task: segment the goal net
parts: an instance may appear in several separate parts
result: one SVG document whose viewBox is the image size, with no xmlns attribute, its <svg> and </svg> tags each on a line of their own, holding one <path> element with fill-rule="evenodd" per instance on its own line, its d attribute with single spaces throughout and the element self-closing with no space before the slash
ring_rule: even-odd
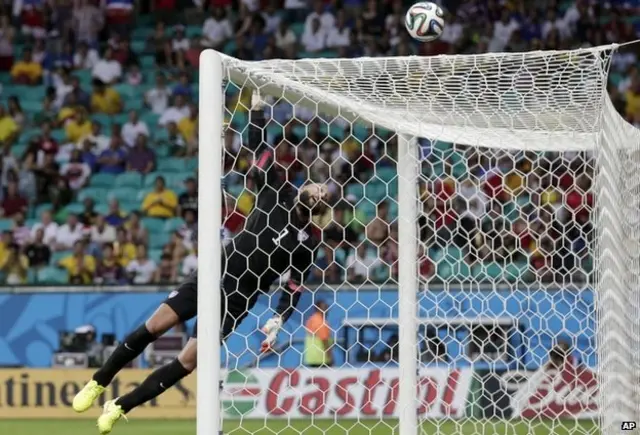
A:
<svg viewBox="0 0 640 435">
<path fill-rule="evenodd" d="M 255 307 L 219 352 L 217 304 L 219 296 L 210 284 L 201 286 L 199 326 L 198 434 L 208 435 L 224 421 L 224 433 L 387 434 L 618 433 L 626 422 L 639 421 L 640 391 L 640 297 L 637 289 L 640 284 L 640 134 L 617 114 L 606 93 L 608 66 L 615 49 L 614 45 L 583 50 L 462 56 L 242 61 L 207 50 L 201 58 L 200 173 L 203 215 L 200 224 L 200 282 L 213 282 L 220 277 L 219 223 L 231 234 L 256 205 L 256 192 L 247 173 L 257 156 L 248 132 L 258 127 L 265 145 L 273 149 L 278 170 L 297 187 L 309 181 L 327 184 L 331 208 L 314 222 L 313 235 L 321 240 L 314 266 L 308 271 L 299 305 L 278 336 L 273 353 L 260 354 L 261 328 L 271 316 L 281 294 L 275 282 L 273 292 L 261 295 Z M 252 108 L 252 94 L 259 92 L 266 105 Z M 216 190 L 224 180 L 224 196 Z M 258 112 L 265 120 L 257 126 Z"/>
</svg>

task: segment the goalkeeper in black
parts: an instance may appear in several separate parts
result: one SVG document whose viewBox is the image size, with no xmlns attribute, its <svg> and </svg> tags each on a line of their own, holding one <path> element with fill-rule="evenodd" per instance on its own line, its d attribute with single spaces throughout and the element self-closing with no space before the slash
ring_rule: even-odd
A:
<svg viewBox="0 0 640 435">
<path fill-rule="evenodd" d="M 248 175 L 257 192 L 256 205 L 248 218 L 244 229 L 225 245 L 222 258 L 221 303 L 221 340 L 225 340 L 253 308 L 260 294 L 269 292 L 273 283 L 286 275 L 290 276 L 282 286 L 282 293 L 274 315 L 262 328 L 265 338 L 262 344 L 262 352 L 271 349 L 282 326 L 293 312 L 300 298 L 305 276 L 313 264 L 318 241 L 312 234 L 312 216 L 326 212 L 328 195 L 326 185 L 308 184 L 299 189 L 289 183 L 275 160 L 273 149 L 264 142 L 264 104 L 258 94 L 253 94 L 248 144 L 256 159 Z M 83 412 L 89 409 L 121 369 L 143 352 L 147 345 L 176 325 L 197 316 L 197 275 L 193 274 L 180 285 L 145 323 L 123 340 L 106 362 L 93 376 L 92 380 L 75 396 L 72 407 L 77 412 Z M 197 326 L 194 333 L 176 359 L 151 373 L 140 385 L 128 394 L 105 403 L 103 412 L 97 422 L 101 434 L 109 433 L 116 422 L 134 408 L 158 396 L 195 370 L 197 361 Z"/>
</svg>

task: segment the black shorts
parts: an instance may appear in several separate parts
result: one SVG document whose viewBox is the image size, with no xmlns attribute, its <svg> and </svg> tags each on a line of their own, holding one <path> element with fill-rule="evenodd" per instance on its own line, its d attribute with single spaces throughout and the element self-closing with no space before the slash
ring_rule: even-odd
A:
<svg viewBox="0 0 640 435">
<path fill-rule="evenodd" d="M 221 329 L 221 339 L 223 340 L 227 338 L 247 315 L 256 303 L 260 292 L 255 289 L 238 289 L 229 293 L 220 287 L 221 295 L 221 315 L 222 322 Z M 178 316 L 181 322 L 185 322 L 197 316 L 197 295 L 198 291 L 197 278 L 197 273 L 194 272 L 181 283 L 169 296 L 164 303 L 168 305 Z M 197 339 L 197 322 L 194 326 L 193 337 Z M 211 290 L 216 291 L 215 287 Z"/>
</svg>

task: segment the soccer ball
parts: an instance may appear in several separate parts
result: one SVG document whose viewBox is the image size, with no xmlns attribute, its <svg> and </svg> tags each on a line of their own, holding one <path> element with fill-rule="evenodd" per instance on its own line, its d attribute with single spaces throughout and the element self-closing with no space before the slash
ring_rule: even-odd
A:
<svg viewBox="0 0 640 435">
<path fill-rule="evenodd" d="M 419 2 L 410 7 L 406 14 L 405 23 L 406 28 L 410 35 L 417 40 L 424 42 L 432 41 L 440 37 L 444 28 L 444 14 L 442 9 L 437 5 L 431 2 Z"/>
</svg>

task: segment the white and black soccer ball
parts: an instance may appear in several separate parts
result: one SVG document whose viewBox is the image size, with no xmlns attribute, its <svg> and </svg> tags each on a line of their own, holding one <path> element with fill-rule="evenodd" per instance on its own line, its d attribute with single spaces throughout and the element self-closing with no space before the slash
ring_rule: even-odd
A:
<svg viewBox="0 0 640 435">
<path fill-rule="evenodd" d="M 437 39 L 441 36 L 445 26 L 443 10 L 437 4 L 430 2 L 418 2 L 410 7 L 406 14 L 405 21 L 406 29 L 413 38 L 422 42 L 428 42 Z"/>
</svg>

